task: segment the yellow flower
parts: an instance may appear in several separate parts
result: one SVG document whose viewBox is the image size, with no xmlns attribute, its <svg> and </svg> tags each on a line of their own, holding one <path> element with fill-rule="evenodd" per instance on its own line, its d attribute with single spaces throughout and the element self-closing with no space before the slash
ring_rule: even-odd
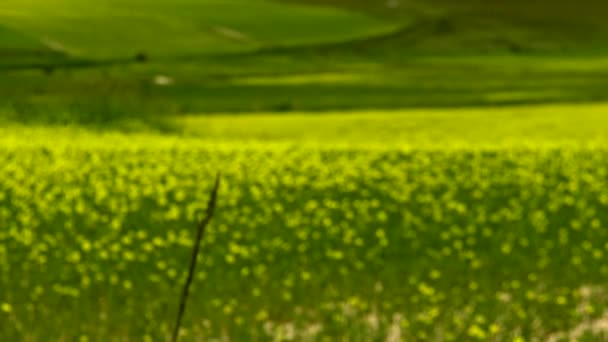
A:
<svg viewBox="0 0 608 342">
<path fill-rule="evenodd" d="M 12 306 L 10 304 L 6 303 L 2 303 L 0 306 L 1 311 L 8 313 L 12 312 Z"/>
</svg>

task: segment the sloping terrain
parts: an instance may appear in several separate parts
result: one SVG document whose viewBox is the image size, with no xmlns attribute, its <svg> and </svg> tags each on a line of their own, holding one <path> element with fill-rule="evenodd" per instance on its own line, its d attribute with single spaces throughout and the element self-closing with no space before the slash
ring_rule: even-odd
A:
<svg viewBox="0 0 608 342">
<path fill-rule="evenodd" d="M 414 22 L 399 34 L 391 35 L 389 39 L 380 40 L 366 46 L 370 50 L 391 48 L 412 53 L 430 54 L 452 52 L 463 53 L 524 53 L 553 52 L 562 53 L 566 51 L 576 53 L 606 51 L 606 42 L 608 38 L 608 22 L 605 15 L 608 11 L 608 3 L 599 0 L 565 1 L 536 0 L 532 1 L 514 0 L 510 1 L 500 0 L 485 1 L 479 0 L 394 0 L 378 1 L 356 0 L 280 0 L 286 2 L 295 2 L 321 6 L 332 6 L 354 10 L 407 23 Z"/>
<path fill-rule="evenodd" d="M 0 55 L 0 67 L 6 73 L 0 80 L 0 117 L 26 122 L 98 124 L 154 116 L 170 117 L 177 114 L 374 110 L 407 108 L 492 106 L 525 104 L 602 102 L 608 100 L 608 43 L 608 25 L 603 18 L 607 4 L 592 0 L 575 3 L 538 1 L 414 0 L 369 1 L 359 0 L 229 0 L 152 0 L 102 0 L 87 3 L 71 0 L 5 0 L 0 3 L 0 46 L 26 46 Z"/>
<path fill-rule="evenodd" d="M 13 30 L 0 26 L 0 49 L 4 51 L 13 50 L 43 50 L 47 48 L 44 45 L 32 37 L 28 37 Z"/>
<path fill-rule="evenodd" d="M 47 62 L 61 57 L 61 53 L 52 49 L 36 38 L 0 25 L 0 67 L 8 68 L 16 64 L 43 62 Z"/>
<path fill-rule="evenodd" d="M 337 9 L 290 5 L 261 0 L 248 1 L 240 0 L 223 1 L 213 0 L 201 0 L 150 1 L 132 0 L 126 1 L 102 0 L 92 3 L 67 0 L 7 0 L 0 3 L 0 22 L 36 37 L 59 49 L 76 56 L 91 58 L 124 58 L 143 53 L 153 56 L 173 56 L 210 54 L 224 52 L 246 51 L 264 46 L 283 45 L 312 44 L 345 40 L 382 33 L 393 29 L 395 25 L 389 21 L 370 17 L 366 15 Z"/>
</svg>

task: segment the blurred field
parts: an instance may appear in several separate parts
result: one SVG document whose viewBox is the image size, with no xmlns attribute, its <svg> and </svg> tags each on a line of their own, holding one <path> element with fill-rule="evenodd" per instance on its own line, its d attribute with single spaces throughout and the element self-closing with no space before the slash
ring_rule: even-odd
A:
<svg viewBox="0 0 608 342">
<path fill-rule="evenodd" d="M 607 289 L 608 129 L 608 21 L 604 19 L 608 4 L 598 0 L 565 1 L 395 0 L 373 2 L 364 0 L 207 0 L 143 1 L 3 0 L 0 4 L 0 341 L 168 341 L 193 242 L 194 227 L 216 172 L 223 173 L 217 215 L 208 229 L 182 331 L 184 341 L 607 341 Z"/>
<path fill-rule="evenodd" d="M 608 65 L 605 46 L 608 28 L 601 16 L 605 4 L 589 0 L 575 9 L 563 2 L 547 4 L 544 0 L 532 5 L 521 2 L 496 2 L 490 6 L 471 0 L 454 3 L 443 2 L 397 1 L 398 6 L 392 9 L 385 2 L 337 1 L 320 6 L 269 1 L 120 1 L 104 0 L 89 4 L 66 0 L 40 1 L 10 1 L 0 3 L 0 65 L 3 75 L 0 79 L 0 116 L 19 122 L 63 123 L 67 122 L 115 128 L 120 120 L 151 121 L 151 117 L 224 112 L 275 112 L 480 106 L 550 103 L 573 103 L 607 101 Z"/>
<path fill-rule="evenodd" d="M 248 1 L 238 0 L 224 1 L 206 0 L 146 1 L 134 0 L 126 1 L 104 0 L 90 4 L 67 0 L 34 1 L 8 0 L 0 4 L 0 19 L 6 24 L 40 38 L 42 42 L 57 50 L 95 59 L 132 57 L 141 52 L 154 56 L 176 56 L 208 54 L 223 52 L 250 50 L 265 46 L 303 44 L 338 41 L 382 33 L 391 29 L 391 23 L 359 14 L 341 11 L 336 9 L 286 6 L 275 2 L 260 0 Z"/>
<path fill-rule="evenodd" d="M 607 125 L 594 106 L 578 113 L 590 123 L 575 130 L 565 115 L 549 119 L 550 108 L 526 109 L 537 120 L 536 138 L 526 143 L 528 121 L 517 122 L 517 111 L 496 114 L 513 118 L 511 126 L 489 131 L 480 112 L 412 114 L 414 122 L 430 124 L 450 114 L 468 119 L 439 128 L 445 137 L 431 145 L 364 143 L 384 140 L 386 132 L 369 126 L 377 114 L 329 117 L 329 125 L 339 119 L 345 137 L 367 137 L 361 141 L 327 141 L 314 131 L 320 118 L 306 115 L 284 117 L 290 128 L 282 139 L 258 134 L 275 116 L 233 118 L 231 131 L 218 131 L 208 139 L 170 135 L 86 132 L 79 129 L 9 126 L 2 131 L 0 159 L 0 289 L 0 331 L 6 340 L 166 340 L 172 326 L 174 309 L 192 243 L 193 222 L 203 206 L 215 172 L 221 170 L 224 177 L 217 217 L 207 236 L 184 328 L 184 340 L 321 340 L 325 338 L 363 341 L 392 339 L 443 340 L 538 340 L 582 336 L 602 340 L 607 331 L 594 328 L 605 320 L 606 242 L 606 142 L 593 137 Z M 555 132 L 563 132 L 571 141 L 561 143 Z M 475 123 L 479 129 L 463 144 Z"/>
<path fill-rule="evenodd" d="M 349 112 L 293 113 L 287 115 L 265 114 L 198 116 L 180 117 L 175 124 L 177 129 L 188 137 L 212 141 L 253 141 L 274 143 L 310 143 L 329 146 L 344 144 L 352 146 L 384 146 L 447 149 L 465 146 L 490 147 L 511 147 L 557 145 L 571 144 L 579 146 L 604 142 L 606 138 L 605 132 L 608 127 L 608 106 L 604 104 L 586 105 L 542 105 L 494 108 L 432 109 L 397 110 L 385 111 L 373 110 Z"/>
<path fill-rule="evenodd" d="M 580 103 L 605 101 L 608 84 L 608 65 L 606 57 L 512 56 L 414 57 L 363 61 L 351 55 L 333 55 L 326 57 L 304 54 L 300 55 L 262 55 L 209 59 L 179 63 L 152 62 L 142 65 L 93 67 L 81 69 L 57 70 L 50 74 L 28 69 L 8 72 L 0 81 L 0 89 L 5 96 L 0 100 L 0 116 L 23 123 L 74 123 L 114 127 L 124 120 L 148 122 L 160 116 L 171 119 L 176 115 L 211 115 L 221 112 L 228 113 L 325 111 L 444 107 L 484 107 L 549 103 Z M 168 84 L 159 84 L 160 79 Z"/>
</svg>

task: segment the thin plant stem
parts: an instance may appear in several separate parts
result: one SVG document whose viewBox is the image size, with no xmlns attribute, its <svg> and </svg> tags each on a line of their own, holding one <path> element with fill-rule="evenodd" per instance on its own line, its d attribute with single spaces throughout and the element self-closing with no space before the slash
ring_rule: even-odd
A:
<svg viewBox="0 0 608 342">
<path fill-rule="evenodd" d="M 176 322 L 172 337 L 172 342 L 177 342 L 179 337 L 179 331 L 189 295 L 190 286 L 192 282 L 199 252 L 202 239 L 206 229 L 214 213 L 216 205 L 218 191 L 220 183 L 220 174 L 218 174 L 208 202 L 205 216 L 199 223 L 197 229 L 197 235 L 194 243 L 188 276 L 186 280 L 180 300 L 178 313 Z"/>
</svg>

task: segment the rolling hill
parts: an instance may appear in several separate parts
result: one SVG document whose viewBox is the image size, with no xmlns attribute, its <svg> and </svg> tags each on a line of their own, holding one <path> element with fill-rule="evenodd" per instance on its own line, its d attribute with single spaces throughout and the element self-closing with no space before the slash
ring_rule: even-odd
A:
<svg viewBox="0 0 608 342">
<path fill-rule="evenodd" d="M 0 116 L 23 122 L 71 122 L 100 124 L 126 118 L 191 114 L 312 111 L 316 112 L 441 107 L 459 107 L 559 103 L 603 102 L 607 100 L 608 74 L 608 25 L 603 18 L 607 5 L 600 1 L 586 0 L 573 4 L 562 1 L 496 1 L 396 0 L 375 2 L 360 0 L 173 0 L 103 0 L 87 3 L 70 0 L 4 0 L 0 5 L 0 69 L 7 71 L 0 80 Z"/>
<path fill-rule="evenodd" d="M 144 53 L 154 56 L 171 56 L 194 55 L 246 51 L 266 46 L 311 44 L 335 42 L 384 33 L 397 27 L 393 22 L 345 10 L 284 4 L 261 0 L 248 1 L 240 0 L 221 1 L 217 0 L 202 0 L 151 1 L 131 0 L 125 1 L 107 0 L 95 1 L 94 4 L 67 0 L 38 1 L 8 0 L 0 3 L 0 22 L 16 31 L 35 37 L 52 48 L 75 56 L 98 59 L 131 57 L 138 53 Z M 8 39 L 0 34 L 0 46 Z"/>
</svg>

